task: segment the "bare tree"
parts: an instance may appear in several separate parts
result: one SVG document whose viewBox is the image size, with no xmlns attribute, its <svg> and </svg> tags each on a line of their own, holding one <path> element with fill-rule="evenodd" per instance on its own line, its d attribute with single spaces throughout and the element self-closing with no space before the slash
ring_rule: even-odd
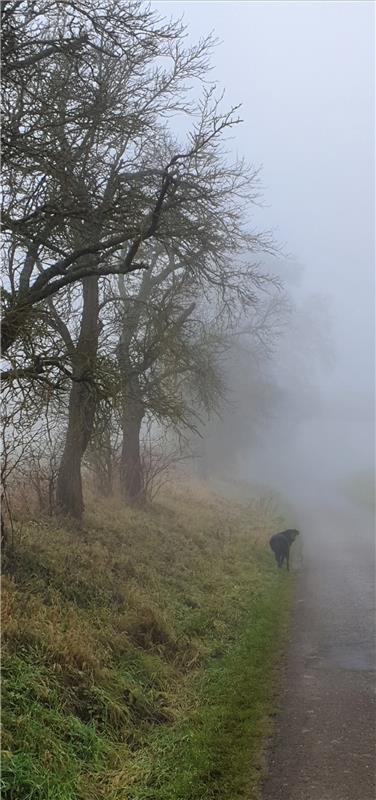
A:
<svg viewBox="0 0 376 800">
<path fill-rule="evenodd" d="M 12 527 L 14 507 L 20 509 L 23 501 L 23 486 L 25 490 L 24 505 L 30 507 L 30 500 L 36 498 L 38 511 L 51 514 L 54 510 L 55 492 L 57 469 L 61 448 L 61 421 L 56 408 L 51 402 L 50 387 L 37 382 L 25 383 L 15 381 L 12 386 L 6 385 L 2 395 L 2 417 L 1 444 L 2 526 L 6 530 L 5 517 Z"/>
<path fill-rule="evenodd" d="M 141 243 L 156 233 L 162 208 L 171 192 L 174 166 L 166 161 L 163 169 L 143 169 L 143 144 L 153 135 L 156 118 L 188 106 L 182 99 L 185 81 L 202 75 L 207 66 L 209 39 L 192 48 L 181 47 L 184 30 L 179 23 L 161 21 L 156 13 L 139 1 L 114 0 L 93 5 L 89 1 L 31 4 L 22 0 L 2 3 L 4 76 L 4 203 L 3 207 L 4 247 L 6 262 L 3 299 L 2 353 L 20 341 L 25 330 L 38 320 L 38 310 L 42 301 L 83 278 L 121 272 L 125 274 L 144 265 L 136 259 Z"/>
<path fill-rule="evenodd" d="M 4 259 L 6 264 L 3 297 L 2 349 L 9 362 L 3 374 L 4 380 L 34 380 L 64 391 L 71 380 L 66 438 L 57 481 L 57 505 L 62 512 L 80 518 L 83 508 L 81 464 L 92 435 L 96 409 L 101 395 L 98 354 L 103 317 L 101 313 L 101 293 L 106 276 L 145 273 L 144 288 L 151 279 L 154 247 L 164 260 L 160 284 L 196 287 L 195 291 L 219 293 L 227 310 L 239 303 L 252 304 L 266 280 L 260 269 L 248 260 L 250 252 L 273 250 L 268 235 L 249 233 L 248 210 L 257 195 L 257 171 L 237 160 L 229 161 L 224 148 L 224 137 L 239 121 L 236 108 L 224 113 L 214 87 L 207 84 L 211 37 L 188 49 L 184 44 L 184 29 L 179 22 L 166 22 L 140 0 L 103 0 L 95 7 L 87 0 L 59 0 L 54 4 L 15 0 L 3 3 L 4 59 Z M 166 340 L 178 340 L 195 308 L 185 302 L 170 313 L 168 337 L 157 322 L 153 346 L 148 349 L 143 375 L 160 372 L 171 396 L 197 359 L 196 375 L 200 374 L 199 360 L 205 351 L 194 336 L 192 349 L 185 338 L 185 355 L 176 374 L 177 360 Z M 140 396 L 139 378 L 127 363 L 134 327 L 130 317 L 123 323 L 118 353 L 122 377 L 123 427 L 128 429 L 125 461 L 134 450 L 138 463 L 137 443 L 146 405 Z M 194 123 L 183 143 L 175 141 L 169 130 L 169 119 L 176 113 L 193 114 Z M 204 87 L 200 99 L 190 100 L 187 87 L 192 78 Z M 52 356 L 48 349 L 52 330 L 58 333 L 58 345 Z M 80 322 L 72 326 L 70 314 L 72 307 Z M 132 426 L 137 419 L 138 437 Z"/>
<path fill-rule="evenodd" d="M 192 454 L 181 439 L 177 441 L 168 436 L 168 431 L 157 432 L 153 431 L 153 426 L 149 423 L 142 438 L 141 445 L 141 463 L 143 482 L 143 494 L 146 502 L 151 503 L 164 486 L 170 481 L 172 476 L 176 477 L 177 469 L 192 458 Z"/>
<path fill-rule="evenodd" d="M 216 289 L 211 290 L 210 303 L 202 298 L 199 284 L 193 275 L 188 273 L 171 254 L 167 257 L 156 250 L 151 257 L 151 267 L 134 286 L 119 279 L 120 297 L 116 305 L 121 331 L 117 348 L 117 352 L 121 383 L 121 425 L 123 434 L 120 473 L 123 495 L 128 502 L 142 502 L 146 486 L 143 471 L 142 444 L 142 427 L 145 420 L 152 418 L 163 426 L 171 426 L 176 430 L 187 428 L 195 429 L 201 414 L 209 415 L 217 410 L 223 401 L 226 390 L 221 362 L 224 354 L 232 344 L 236 314 L 231 304 L 228 308 Z M 234 300 L 230 293 L 229 302 Z"/>
<path fill-rule="evenodd" d="M 240 286 L 236 270 L 231 270 L 231 284 L 227 287 L 226 278 L 230 276 L 230 268 L 225 265 L 223 251 L 219 258 L 219 247 L 225 237 L 231 241 L 233 252 L 242 245 L 264 246 L 263 238 L 247 237 L 239 223 L 239 215 L 231 204 L 245 190 L 246 178 L 244 166 L 221 164 L 215 141 L 225 129 L 236 122 L 231 115 L 217 113 L 217 103 L 209 92 L 201 108 L 200 126 L 192 133 L 190 146 L 185 153 L 164 153 L 162 132 L 158 152 L 154 141 L 151 147 L 145 145 L 142 157 L 147 163 L 149 159 L 154 171 L 157 158 L 157 174 L 162 174 L 162 188 L 158 190 L 155 206 L 149 214 L 146 228 L 133 251 L 139 249 L 145 267 L 150 268 L 148 240 L 155 239 L 164 250 L 171 251 L 179 260 L 179 268 L 189 272 L 194 264 L 199 273 L 201 283 L 213 283 L 226 293 L 231 286 Z M 74 381 L 71 392 L 67 438 L 57 485 L 58 504 L 63 512 L 80 516 L 83 508 L 80 468 L 81 460 L 90 439 L 96 402 L 96 394 L 90 381 L 95 371 L 95 363 L 98 346 L 98 324 L 99 298 L 97 277 L 85 278 L 83 285 L 83 308 L 80 333 L 73 356 L 73 369 Z M 130 419 L 141 418 L 141 406 L 134 377 L 128 376 L 128 404 L 124 414 L 129 417 L 131 402 L 133 407 Z M 256 282 L 262 283 L 262 276 L 253 272 Z M 132 465 L 133 481 L 137 472 Z M 208 235 L 209 229 L 213 233 L 211 242 Z M 135 438 L 130 448 L 137 447 Z M 131 249 L 123 258 L 128 259 Z M 245 272 L 250 279 L 249 267 Z M 130 333 L 124 332 L 125 339 Z M 201 210 L 200 226 L 198 218 Z"/>
</svg>

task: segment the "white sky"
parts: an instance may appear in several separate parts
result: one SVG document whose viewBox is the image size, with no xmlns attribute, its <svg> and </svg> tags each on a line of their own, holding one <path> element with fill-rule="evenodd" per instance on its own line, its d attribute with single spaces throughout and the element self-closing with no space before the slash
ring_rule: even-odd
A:
<svg viewBox="0 0 376 800">
<path fill-rule="evenodd" d="M 194 40 L 213 29 L 222 43 L 214 52 L 212 74 L 225 89 L 228 104 L 242 102 L 243 125 L 238 128 L 234 147 L 251 162 L 263 165 L 262 178 L 266 207 L 256 212 L 255 218 L 261 228 L 274 228 L 276 237 L 304 268 L 303 291 L 330 295 L 337 365 L 323 380 L 332 425 L 334 398 L 338 408 L 338 418 L 352 416 L 365 447 L 371 449 L 374 375 L 374 278 L 375 264 L 374 177 L 375 146 L 374 137 L 374 4 L 365 0 L 276 2 L 199 0 L 176 2 L 157 0 L 151 4 L 166 16 L 183 16 L 189 28 L 189 38 Z M 343 435 L 346 439 L 346 426 L 344 422 Z"/>
</svg>

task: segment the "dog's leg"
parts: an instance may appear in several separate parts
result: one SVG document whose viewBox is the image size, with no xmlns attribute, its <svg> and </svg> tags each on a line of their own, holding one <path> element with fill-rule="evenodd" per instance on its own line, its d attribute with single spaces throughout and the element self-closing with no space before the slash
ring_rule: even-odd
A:
<svg viewBox="0 0 376 800">
<path fill-rule="evenodd" d="M 289 549 L 288 547 L 286 557 L 286 561 L 287 571 L 289 571 Z"/>
</svg>

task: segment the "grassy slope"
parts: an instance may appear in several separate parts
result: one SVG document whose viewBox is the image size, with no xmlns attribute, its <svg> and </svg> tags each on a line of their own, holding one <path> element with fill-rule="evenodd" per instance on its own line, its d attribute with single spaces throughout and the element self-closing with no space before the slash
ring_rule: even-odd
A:
<svg viewBox="0 0 376 800">
<path fill-rule="evenodd" d="M 41 520 L 27 523 L 3 582 L 3 800 L 140 800 L 146 798 L 177 800 L 231 799 L 257 797 L 264 739 L 273 698 L 272 674 L 287 620 L 292 585 L 286 575 L 277 572 L 266 546 L 267 536 L 279 523 L 271 506 L 255 501 L 248 509 L 196 489 L 170 493 L 150 512 L 125 510 L 114 501 L 107 505 L 98 503 L 87 511 L 84 530 L 78 533 Z"/>
</svg>

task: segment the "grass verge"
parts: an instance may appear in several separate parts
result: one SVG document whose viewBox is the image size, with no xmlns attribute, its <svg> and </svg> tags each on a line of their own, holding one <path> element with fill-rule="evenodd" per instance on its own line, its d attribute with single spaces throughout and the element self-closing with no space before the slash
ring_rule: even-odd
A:
<svg viewBox="0 0 376 800">
<path fill-rule="evenodd" d="M 116 503 L 97 503 L 87 510 L 84 528 L 78 532 L 48 521 L 28 521 L 7 563 L 3 589 L 3 749 L 2 800 L 190 800 L 252 798 L 258 797 L 264 738 L 269 731 L 274 687 L 273 676 L 287 623 L 292 584 L 287 575 L 278 573 L 266 546 L 268 534 L 281 525 L 273 506 L 253 501 L 245 506 L 196 489 L 170 492 L 157 507 L 147 512 L 126 510 Z"/>
</svg>

